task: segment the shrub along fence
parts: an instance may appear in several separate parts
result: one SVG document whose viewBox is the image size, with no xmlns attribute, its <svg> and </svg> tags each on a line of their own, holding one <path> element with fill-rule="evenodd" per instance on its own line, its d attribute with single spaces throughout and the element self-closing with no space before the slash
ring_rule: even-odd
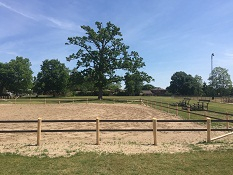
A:
<svg viewBox="0 0 233 175">
<path fill-rule="evenodd" d="M 100 143 L 100 133 L 105 132 L 149 132 L 153 133 L 153 138 L 154 146 L 158 144 L 157 136 L 158 132 L 167 131 L 167 132 L 186 131 L 193 131 L 203 131 L 207 133 L 206 141 L 208 142 L 233 134 L 233 132 L 231 132 L 215 138 L 211 138 L 211 131 L 232 131 L 232 129 L 226 128 L 211 128 L 211 123 L 214 122 L 233 122 L 233 120 L 210 120 L 212 119 L 208 118 L 205 120 L 156 120 L 158 119 L 154 118 L 151 120 L 101 120 L 97 117 L 96 120 L 43 120 L 43 122 L 41 118 L 38 118 L 38 120 L 1 120 L 0 123 L 5 123 L 3 124 L 12 123 L 37 123 L 37 129 L 33 130 L 0 130 L 0 133 L 37 133 L 37 146 L 41 146 L 41 133 L 44 132 L 96 132 L 96 144 L 99 145 Z M 83 123 L 83 122 L 87 123 L 94 122 L 96 123 L 96 127 L 92 129 L 68 129 L 70 130 L 65 129 L 49 130 L 51 129 L 45 130 L 42 129 L 42 123 L 58 123 Z M 115 123 L 122 122 L 133 122 L 152 123 L 152 128 L 150 129 L 137 128 L 131 129 L 118 129 L 120 128 L 112 129 L 101 129 L 101 128 L 100 124 L 105 123 L 107 122 Z M 192 129 L 188 128 L 178 129 L 158 128 L 156 124 L 160 122 L 162 123 L 173 122 L 199 122 L 206 123 L 206 128 L 194 128 Z"/>
</svg>

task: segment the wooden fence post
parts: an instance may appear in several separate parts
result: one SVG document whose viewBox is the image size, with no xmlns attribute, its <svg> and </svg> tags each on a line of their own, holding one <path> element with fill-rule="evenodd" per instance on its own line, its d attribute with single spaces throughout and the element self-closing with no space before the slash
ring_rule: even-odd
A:
<svg viewBox="0 0 233 175">
<path fill-rule="evenodd" d="M 229 120 L 229 116 L 227 111 L 226 114 L 226 120 Z M 229 129 L 229 122 L 226 122 L 226 128 Z"/>
<path fill-rule="evenodd" d="M 176 106 L 176 116 L 178 116 L 178 103 Z"/>
<path fill-rule="evenodd" d="M 96 119 L 96 145 L 99 145 L 100 143 L 100 121 L 98 117 Z"/>
<path fill-rule="evenodd" d="M 37 133 L 37 146 L 40 146 L 41 144 L 41 129 L 42 119 L 40 118 L 38 118 L 38 122 Z"/>
<path fill-rule="evenodd" d="M 207 118 L 207 141 L 208 143 L 211 142 L 211 119 L 209 118 Z"/>
<path fill-rule="evenodd" d="M 169 112 L 170 106 L 168 102 L 168 114 Z"/>
<path fill-rule="evenodd" d="M 153 118 L 153 135 L 154 141 L 154 145 L 157 146 L 157 119 L 155 118 Z"/>
<path fill-rule="evenodd" d="M 187 108 L 188 110 L 188 118 L 190 121 L 190 106 L 189 104 Z"/>
</svg>

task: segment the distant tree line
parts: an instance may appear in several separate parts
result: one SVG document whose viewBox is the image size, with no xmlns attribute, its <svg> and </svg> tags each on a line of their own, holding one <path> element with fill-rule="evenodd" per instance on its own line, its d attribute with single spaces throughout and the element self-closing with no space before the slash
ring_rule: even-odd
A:
<svg viewBox="0 0 233 175">
<path fill-rule="evenodd" d="M 98 95 L 98 87 L 89 75 L 84 75 L 75 68 L 73 70 L 69 70 L 64 63 L 61 63 L 58 59 L 44 60 L 41 65 L 41 71 L 33 79 L 33 72 L 31 69 L 31 64 L 29 58 L 17 57 L 11 60 L 7 63 L 0 63 L 0 94 L 3 95 L 8 93 L 6 92 L 11 92 L 17 95 L 24 93 L 28 94 L 33 92 L 39 94 L 49 94 L 55 96 L 68 94 L 73 95 L 77 94 L 82 95 Z M 219 67 L 213 68 L 213 70 L 209 78 L 209 83 L 203 82 L 202 77 L 197 75 L 193 76 L 182 71 L 174 73 L 171 77 L 170 85 L 167 89 L 166 95 L 195 96 L 226 96 L 233 95 L 232 81 L 231 80 L 227 69 Z M 103 90 L 103 95 L 139 95 L 142 90 L 151 90 L 155 88 L 154 86 L 144 82 L 148 82 L 152 79 L 146 74 L 136 72 L 132 74 L 126 72 L 124 77 L 121 79 L 123 80 L 126 88 L 122 90 L 120 81 L 116 82 L 111 82 L 106 85 Z"/>
<path fill-rule="evenodd" d="M 54 96 L 61 95 L 66 95 L 68 94 L 73 95 L 77 94 L 82 95 L 98 95 L 98 87 L 89 75 L 84 75 L 75 68 L 73 70 L 69 70 L 64 63 L 61 63 L 58 59 L 44 60 L 41 65 L 41 70 L 36 77 L 33 77 L 33 72 L 31 69 L 31 64 L 29 58 L 17 57 L 11 60 L 7 63 L 0 63 L 0 94 L 3 95 L 8 93 L 6 92 L 11 92 L 17 95 L 24 93 L 28 94 L 33 92 L 39 94 L 49 94 Z M 197 75 L 193 76 L 182 71 L 174 73 L 171 77 L 170 85 L 167 89 L 166 95 L 195 96 L 226 96 L 233 95 L 232 81 L 231 80 L 227 69 L 219 67 L 215 67 L 209 78 L 209 83 L 203 82 L 202 77 Z M 136 72 L 132 74 L 126 72 L 122 80 L 125 85 L 125 89 L 122 91 L 121 85 L 121 81 L 107 83 L 103 90 L 103 95 L 139 95 L 142 90 L 151 90 L 155 88 L 153 85 L 146 83 L 153 79 L 146 74 Z"/>
<path fill-rule="evenodd" d="M 76 69 L 70 70 L 66 67 L 64 63 L 61 63 L 58 59 L 44 60 L 41 65 L 41 69 L 38 73 L 36 77 L 33 77 L 33 72 L 31 69 L 31 64 L 28 58 L 16 57 L 16 60 L 12 59 L 9 63 L 0 63 L 0 95 L 8 95 L 10 91 L 16 95 L 35 93 L 39 95 L 42 94 L 57 96 L 63 96 L 68 94 L 73 95 L 77 94 L 82 95 L 98 95 L 98 88 L 95 83 L 89 75 L 85 76 L 80 72 Z M 149 81 L 151 79 L 150 76 L 144 75 L 138 75 L 138 73 L 132 74 L 125 73 L 127 74 L 121 80 L 125 82 L 126 86 L 124 91 L 122 91 L 121 86 L 121 82 L 113 82 L 106 84 L 103 90 L 103 95 L 139 95 L 144 85 L 144 81 Z"/>
<path fill-rule="evenodd" d="M 232 82 L 229 74 L 227 69 L 221 67 L 218 67 L 214 68 L 210 75 L 209 79 L 209 83 L 203 82 L 202 77 L 198 75 L 193 76 L 182 71 L 174 73 L 171 77 L 170 87 L 167 87 L 167 91 L 174 95 L 189 96 L 213 96 L 211 97 L 218 96 L 226 96 L 233 95 L 233 93 Z"/>
</svg>

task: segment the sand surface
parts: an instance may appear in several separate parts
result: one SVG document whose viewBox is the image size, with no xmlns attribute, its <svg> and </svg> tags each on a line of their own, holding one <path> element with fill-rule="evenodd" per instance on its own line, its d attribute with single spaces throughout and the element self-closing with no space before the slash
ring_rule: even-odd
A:
<svg viewBox="0 0 233 175">
<path fill-rule="evenodd" d="M 168 153 L 184 152 L 203 149 L 221 149 L 233 146 L 233 137 L 232 135 L 219 140 L 213 144 L 205 144 L 207 136 L 206 132 L 158 132 L 158 146 L 153 145 L 153 132 L 101 132 L 100 137 L 100 145 L 96 145 L 96 136 L 95 132 L 70 132 L 46 133 L 42 132 L 41 146 L 36 146 L 37 138 L 37 133 L 0 133 L 0 152 L 8 152 L 32 156 L 30 155 L 48 156 L 52 157 L 61 156 L 69 156 L 81 151 L 86 151 L 105 152 L 110 153 L 114 152 L 127 154 L 146 153 Z M 89 119 L 94 120 L 98 117 L 101 119 L 146 119 L 151 120 L 152 118 L 163 119 L 180 119 L 179 117 L 145 106 L 134 104 L 87 104 L 29 104 L 0 104 L 0 120 L 36 120 L 40 117 L 44 120 L 52 119 L 56 120 L 61 119 L 75 120 L 82 119 Z M 42 129 L 96 129 L 95 123 L 42 123 Z M 152 129 L 152 122 L 150 123 L 100 123 L 100 129 L 134 129 L 138 128 L 143 129 Z M 0 123 L 0 130 L 37 130 L 37 123 Z M 158 128 L 206 128 L 206 124 L 188 123 L 158 123 Z M 211 132 L 211 138 L 224 134 L 224 132 Z"/>
</svg>

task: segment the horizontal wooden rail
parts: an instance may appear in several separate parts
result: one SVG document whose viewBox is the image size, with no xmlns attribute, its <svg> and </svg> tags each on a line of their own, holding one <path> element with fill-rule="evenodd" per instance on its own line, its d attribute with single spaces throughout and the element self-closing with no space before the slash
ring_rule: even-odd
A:
<svg viewBox="0 0 233 175">
<path fill-rule="evenodd" d="M 92 122 L 96 122 L 96 120 L 43 120 L 43 123 L 56 123 L 60 122 L 69 123 L 77 123 Z M 119 122 L 132 123 L 136 122 L 145 123 L 152 122 L 152 120 L 112 120 L 108 119 L 110 120 L 100 120 L 101 123 L 105 122 L 109 122 L 109 123 L 113 122 L 117 123 Z M 206 120 L 165 120 L 161 119 L 156 121 L 161 123 L 166 122 L 172 122 L 176 123 L 178 122 L 182 123 L 193 122 L 206 122 Z M 35 120 L 0 120 L 0 123 L 36 123 L 39 121 Z M 233 122 L 233 120 L 230 120 L 219 119 L 215 120 L 211 120 L 211 122 Z"/>
<path fill-rule="evenodd" d="M 96 120 L 43 120 L 43 124 L 44 122 L 49 123 L 55 123 L 59 122 L 70 123 L 75 123 L 92 122 L 96 122 Z M 119 120 L 113 120 L 107 119 L 109 120 L 100 120 L 101 123 L 106 122 L 116 122 L 116 123 L 120 122 L 131 123 L 138 122 L 145 123 L 152 122 L 152 120 Z M 206 122 L 206 120 L 165 120 L 161 119 L 156 121 L 161 123 L 166 122 L 172 122 L 176 123 L 178 122 L 182 123 L 193 122 Z M 35 120 L 0 120 L 0 123 L 36 123 L 39 121 Z M 219 119 L 215 120 L 211 120 L 211 122 L 233 122 L 233 120 L 230 120 Z"/>
<path fill-rule="evenodd" d="M 142 132 L 153 131 L 153 129 L 100 129 L 101 132 Z M 174 132 L 178 131 L 181 132 L 198 131 L 206 131 L 208 130 L 204 128 L 188 129 L 190 128 L 185 129 L 186 128 L 182 129 L 157 129 L 157 131 L 164 132 Z M 96 132 L 96 130 L 94 129 L 72 129 L 68 130 L 64 129 L 65 130 L 41 130 L 41 132 Z M 1 130 L 0 133 L 32 133 L 37 132 L 37 130 Z M 211 131 L 232 131 L 233 129 L 223 129 L 225 128 L 220 129 L 216 128 L 212 128 Z"/>
<path fill-rule="evenodd" d="M 233 129 L 228 127 L 226 129 L 212 128 L 211 127 L 211 122 L 229 122 L 233 122 L 233 120 L 212 120 L 208 117 L 207 120 L 156 120 L 158 119 L 154 118 L 151 120 L 101 120 L 98 118 L 95 120 L 43 120 L 43 123 L 48 122 L 52 123 L 57 122 L 69 123 L 72 122 L 80 123 L 85 122 L 89 123 L 90 122 L 95 122 L 96 124 L 96 129 L 51 129 L 43 130 L 41 127 L 42 123 L 42 119 L 38 117 L 38 120 L 1 120 L 0 123 L 30 123 L 34 122 L 35 124 L 37 121 L 38 125 L 37 130 L 4 130 L 0 130 L 0 133 L 33 133 L 37 132 L 37 145 L 40 146 L 41 144 L 41 133 L 44 132 L 50 133 L 53 132 L 96 132 L 96 144 L 99 145 L 100 143 L 100 132 L 144 132 L 148 131 L 149 132 L 153 132 L 154 138 L 154 145 L 157 145 L 157 132 L 180 132 L 207 131 L 207 142 L 211 142 L 211 131 L 233 131 Z M 153 123 L 153 128 L 149 129 L 143 128 L 128 128 L 118 129 L 120 128 L 114 129 L 101 129 L 99 124 L 104 122 L 112 123 L 123 122 L 135 122 L 133 123 L 142 122 L 149 122 Z M 161 128 L 157 129 L 157 122 L 163 123 L 170 122 L 202 122 L 207 124 L 207 128 L 183 128 L 179 129 L 173 128 L 164 128 L 166 129 Z M 225 135 L 218 137 L 214 139 L 218 139 L 226 136 L 228 135 Z"/>
</svg>

